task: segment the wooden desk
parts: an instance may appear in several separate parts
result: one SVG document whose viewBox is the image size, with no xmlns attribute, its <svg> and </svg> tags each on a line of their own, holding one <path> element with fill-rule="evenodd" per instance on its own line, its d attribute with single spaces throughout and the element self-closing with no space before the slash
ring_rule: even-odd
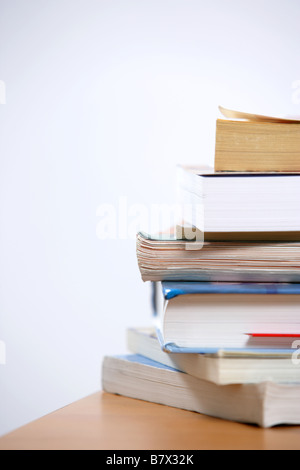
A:
<svg viewBox="0 0 300 470">
<path fill-rule="evenodd" d="M 5 436 L 0 439 L 0 450 L 20 450 L 24 449 L 37 450 L 73 450 L 157 450 L 236 449 L 263 449 L 267 450 L 276 449 L 300 450 L 300 426 L 282 427 L 267 429 L 261 429 L 251 425 L 246 425 L 209 417 L 195 413 L 132 399 L 99 392 L 54 412 L 15 431 Z"/>
</svg>

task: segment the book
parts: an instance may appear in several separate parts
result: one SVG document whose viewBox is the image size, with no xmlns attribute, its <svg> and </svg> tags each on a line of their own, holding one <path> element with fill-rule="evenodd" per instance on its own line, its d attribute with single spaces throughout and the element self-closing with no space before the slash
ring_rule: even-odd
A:
<svg viewBox="0 0 300 470">
<path fill-rule="evenodd" d="M 232 283 L 186 282 L 164 281 L 155 285 L 156 292 L 154 300 L 154 319 L 158 337 L 164 350 L 171 352 L 212 353 L 226 349 L 232 350 L 251 349 L 263 350 L 267 349 L 274 350 L 280 349 L 292 352 L 294 342 L 299 341 L 300 333 L 299 313 L 300 309 L 300 284 Z"/>
<path fill-rule="evenodd" d="M 106 392 L 169 406 L 200 413 L 214 417 L 239 422 L 254 424 L 266 428 L 281 424 L 300 424 L 300 403 L 299 399 L 300 389 L 300 384 L 280 384 L 269 381 L 255 384 L 242 384 L 220 385 L 198 378 L 138 355 L 129 355 L 125 356 L 105 356 L 102 363 L 102 389 Z"/>
<path fill-rule="evenodd" d="M 220 110 L 227 119 L 217 119 L 216 124 L 215 163 L 215 172 L 227 171 L 252 172 L 276 172 L 287 173 L 300 172 L 300 123 L 299 119 L 287 119 L 256 115 L 238 112 L 219 107 Z"/>
<path fill-rule="evenodd" d="M 300 283 L 300 242 L 272 241 L 228 241 L 216 240 L 200 242 L 156 237 L 140 232 L 136 239 L 136 253 L 139 270 L 143 281 L 200 281 L 251 282 L 287 282 Z M 188 249 L 195 246 L 200 249 Z"/>
<path fill-rule="evenodd" d="M 138 354 L 165 365 L 189 374 L 195 377 L 213 382 L 220 385 L 248 383 L 256 383 L 270 381 L 281 383 L 300 383 L 300 375 L 299 354 L 297 349 L 292 353 L 284 350 L 270 351 L 251 350 L 247 349 L 238 351 L 234 350 L 218 350 L 215 354 L 172 353 L 166 352 L 162 349 L 154 328 L 150 327 L 146 328 L 128 328 L 126 333 L 128 350 L 132 354 Z"/>
<path fill-rule="evenodd" d="M 178 205 L 182 206 L 182 210 L 184 222 L 195 227 L 206 234 L 217 233 L 223 235 L 227 233 L 244 234 L 251 240 L 251 233 L 260 234 L 262 239 L 267 237 L 263 234 L 268 234 L 268 240 L 275 240 L 271 234 L 275 233 L 276 239 L 279 235 L 283 241 L 285 233 L 289 240 L 300 241 L 300 213 L 299 209 L 300 191 L 300 174 L 265 173 L 240 173 L 216 172 L 213 168 L 191 167 L 177 165 L 177 193 Z M 255 234 L 256 239 L 260 238 Z"/>
</svg>

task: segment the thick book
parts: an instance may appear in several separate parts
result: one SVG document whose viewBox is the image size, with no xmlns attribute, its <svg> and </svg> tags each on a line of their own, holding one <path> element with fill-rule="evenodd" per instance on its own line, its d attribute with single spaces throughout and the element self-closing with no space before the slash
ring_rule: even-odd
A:
<svg viewBox="0 0 300 470">
<path fill-rule="evenodd" d="M 216 126 L 215 159 L 215 171 L 220 172 L 226 171 L 237 172 L 276 172 L 287 173 L 300 172 L 300 121 L 295 119 L 286 119 L 242 113 L 225 109 L 220 107 L 221 112 L 227 119 L 217 119 Z"/>
<path fill-rule="evenodd" d="M 127 356 L 107 356 L 103 359 L 102 370 L 102 388 L 106 392 L 178 408 L 232 421 L 254 424 L 266 428 L 281 424 L 295 425 L 300 423 L 300 403 L 299 399 L 300 389 L 300 384 L 280 384 L 272 382 L 266 382 L 255 384 L 244 384 L 220 385 L 194 377 L 190 375 L 159 363 L 137 355 L 129 355 Z"/>
<path fill-rule="evenodd" d="M 195 377 L 213 382 L 220 385 L 248 383 L 257 383 L 267 381 L 271 381 L 279 383 L 300 383 L 300 364 L 299 351 L 295 348 L 293 353 L 285 351 L 279 350 L 275 352 L 267 350 L 263 352 L 255 350 L 244 350 L 240 351 L 220 350 L 213 354 L 174 353 L 166 352 L 162 349 L 154 328 L 128 328 L 126 333 L 128 350 L 132 354 L 137 354 L 189 374 Z"/>
<path fill-rule="evenodd" d="M 207 282 L 169 282 L 155 283 L 154 310 L 154 319 L 158 337 L 164 350 L 171 352 L 202 353 L 213 353 L 219 350 L 241 350 L 246 349 L 267 350 L 283 350 L 292 352 L 300 337 L 300 324 L 299 320 L 300 304 L 300 284 L 211 283 Z"/>
<path fill-rule="evenodd" d="M 215 281 L 238 282 L 300 282 L 300 242 L 272 241 L 229 241 L 215 240 L 199 243 L 182 239 L 156 237 L 141 232 L 137 234 L 136 245 L 136 252 L 138 265 L 143 281 Z"/>
<path fill-rule="evenodd" d="M 213 168 L 189 167 L 178 165 L 177 172 L 178 205 L 181 204 L 184 222 L 195 227 L 206 234 L 235 233 L 237 239 L 239 233 L 243 234 L 251 239 L 251 234 L 261 233 L 264 239 L 266 233 L 269 237 L 269 241 L 273 240 L 272 233 L 284 240 L 284 233 L 288 240 L 300 241 L 300 212 L 299 208 L 300 194 L 300 174 L 264 173 L 228 173 L 216 172 Z"/>
</svg>

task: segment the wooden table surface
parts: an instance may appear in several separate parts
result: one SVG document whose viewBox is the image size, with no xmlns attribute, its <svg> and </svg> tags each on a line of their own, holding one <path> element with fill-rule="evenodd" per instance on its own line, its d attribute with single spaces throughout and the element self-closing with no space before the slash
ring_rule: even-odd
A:
<svg viewBox="0 0 300 470">
<path fill-rule="evenodd" d="M 300 426 L 282 426 L 269 429 L 262 429 L 255 426 L 226 421 L 191 412 L 106 393 L 99 392 L 47 415 L 4 436 L 0 440 L 0 450 L 77 450 L 168 450 L 257 449 L 271 450 L 275 449 L 300 450 Z"/>
</svg>

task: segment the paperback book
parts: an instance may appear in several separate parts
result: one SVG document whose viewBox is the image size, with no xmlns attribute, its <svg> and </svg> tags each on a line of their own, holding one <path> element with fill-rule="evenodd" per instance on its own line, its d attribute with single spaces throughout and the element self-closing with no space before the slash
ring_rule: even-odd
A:
<svg viewBox="0 0 300 470">
<path fill-rule="evenodd" d="M 136 245 L 136 250 L 138 266 L 143 281 L 202 281 L 221 282 L 288 283 L 300 283 L 300 242 L 268 241 L 227 241 L 217 240 L 207 241 L 206 233 L 204 243 L 173 238 L 167 239 L 159 236 L 152 236 L 141 232 L 137 234 Z"/>
<path fill-rule="evenodd" d="M 179 165 L 177 169 L 177 195 L 178 203 L 184 207 L 184 221 L 209 235 L 214 234 L 234 233 L 238 239 L 238 234 L 246 234 L 250 240 L 253 233 L 257 239 L 259 233 L 264 238 L 268 237 L 269 242 L 273 240 L 272 233 L 276 238 L 280 235 L 282 239 L 299 241 L 300 225 L 300 213 L 299 209 L 300 191 L 300 174 L 262 173 L 216 172 L 214 168 L 190 167 Z"/>
<path fill-rule="evenodd" d="M 300 384 L 281 384 L 269 382 L 246 384 L 218 385 L 212 382 L 200 379 L 162 364 L 138 355 L 129 355 L 125 356 L 106 356 L 103 361 L 102 372 L 102 386 L 104 391 L 129 397 L 200 413 L 219 418 L 256 425 L 266 428 L 281 424 L 300 424 Z"/>
<path fill-rule="evenodd" d="M 300 360 L 298 347 L 292 353 L 284 350 L 270 351 L 251 350 L 247 349 L 239 351 L 233 350 L 219 350 L 215 353 L 207 354 L 187 353 L 173 353 L 167 352 L 162 349 L 154 328 L 129 328 L 126 333 L 128 350 L 132 354 L 136 354 L 189 374 L 201 379 L 210 381 L 220 385 L 248 383 L 256 383 L 268 381 L 280 383 L 300 383 Z"/>
<path fill-rule="evenodd" d="M 216 126 L 215 167 L 216 172 L 232 171 L 233 172 L 269 172 L 292 173 L 300 172 L 300 119 L 277 118 L 234 111 L 219 107 L 220 110 L 223 115 L 223 119 L 217 119 Z"/>
</svg>

